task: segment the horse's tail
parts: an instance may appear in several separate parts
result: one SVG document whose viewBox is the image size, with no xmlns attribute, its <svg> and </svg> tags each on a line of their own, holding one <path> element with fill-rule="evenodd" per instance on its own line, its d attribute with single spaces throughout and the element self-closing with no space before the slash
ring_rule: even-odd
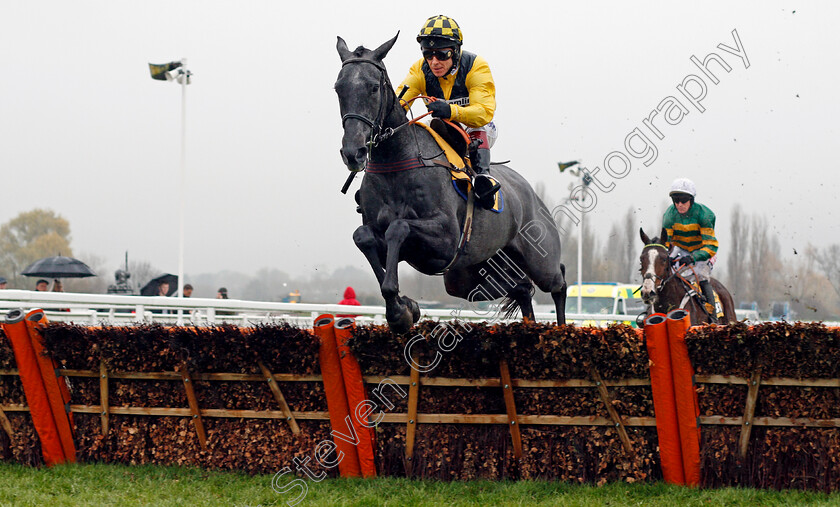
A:
<svg viewBox="0 0 840 507">
<path fill-rule="evenodd" d="M 514 297 L 510 295 L 506 295 L 502 300 L 501 307 L 501 312 L 504 316 L 504 319 L 513 319 L 516 312 L 520 309 L 520 305 Z M 533 284 L 529 283 L 528 286 L 528 294 L 529 300 L 532 299 L 535 293 L 535 288 Z"/>
</svg>

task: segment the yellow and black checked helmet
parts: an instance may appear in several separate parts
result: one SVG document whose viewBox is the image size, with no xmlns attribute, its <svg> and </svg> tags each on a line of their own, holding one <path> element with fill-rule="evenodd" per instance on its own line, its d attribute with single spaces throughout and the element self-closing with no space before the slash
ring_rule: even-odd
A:
<svg viewBox="0 0 840 507">
<path fill-rule="evenodd" d="M 439 15 L 428 18 L 421 29 L 417 37 L 417 41 L 424 47 L 445 47 L 443 44 L 455 43 L 458 48 L 463 42 L 463 36 L 460 27 L 454 19 L 443 15 Z"/>
</svg>

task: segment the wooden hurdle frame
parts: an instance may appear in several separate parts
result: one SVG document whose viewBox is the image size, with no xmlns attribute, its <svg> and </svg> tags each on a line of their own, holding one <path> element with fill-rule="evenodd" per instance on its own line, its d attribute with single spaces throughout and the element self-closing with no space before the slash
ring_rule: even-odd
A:
<svg viewBox="0 0 840 507">
<path fill-rule="evenodd" d="M 418 424 L 481 424 L 510 426 L 515 458 L 522 459 L 521 440 L 518 446 L 519 426 L 536 425 L 580 426 L 615 426 L 627 452 L 633 452 L 626 427 L 651 427 L 656 425 L 655 417 L 630 417 L 619 414 L 612 405 L 609 387 L 650 387 L 650 380 L 645 378 L 611 380 L 602 378 L 593 370 L 591 379 L 539 380 L 511 378 L 506 362 L 501 361 L 499 378 L 465 378 L 423 377 L 415 369 L 410 376 L 363 376 L 366 384 L 376 384 L 386 379 L 408 387 L 408 411 L 401 413 L 384 413 L 381 423 L 406 424 L 406 459 L 412 458 Z M 279 384 L 287 382 L 322 382 L 321 375 L 272 373 L 262 366 L 262 374 L 228 373 L 206 373 L 181 371 L 151 372 L 108 371 L 103 361 L 98 371 L 88 370 L 62 369 L 62 375 L 72 378 L 99 378 L 100 405 L 70 405 L 72 413 L 99 414 L 102 420 L 102 435 L 108 435 L 110 415 L 191 417 L 200 445 L 205 448 L 207 442 L 201 418 L 234 418 L 275 419 L 287 421 L 292 432 L 299 433 L 298 420 L 328 421 L 329 413 L 325 411 L 293 411 L 286 402 Z M 752 428 L 756 426 L 833 428 L 840 427 L 840 418 L 826 419 L 775 417 L 754 417 L 760 386 L 777 386 L 811 388 L 840 388 L 840 379 L 803 379 L 774 377 L 762 378 L 760 370 L 756 370 L 749 378 L 719 375 L 696 375 L 696 384 L 722 384 L 747 386 L 748 390 L 743 417 L 728 417 L 713 415 L 701 415 L 698 420 L 702 426 L 741 426 L 739 453 L 744 457 L 748 450 Z M 595 389 L 610 414 L 610 418 L 595 416 L 518 415 L 513 404 L 513 390 L 530 388 Z M 417 406 L 421 392 L 420 387 L 499 387 L 505 400 L 507 414 L 417 413 Z M 265 382 L 278 405 L 278 410 L 204 409 L 199 407 L 193 386 L 196 381 Z M 189 407 L 152 407 L 112 406 L 107 402 L 110 379 L 136 380 L 180 381 L 184 384 Z M 0 426 L 14 440 L 14 434 L 6 414 L 29 411 L 26 405 L 0 405 Z M 18 370 L 0 370 L 0 376 L 18 376 Z"/>
</svg>

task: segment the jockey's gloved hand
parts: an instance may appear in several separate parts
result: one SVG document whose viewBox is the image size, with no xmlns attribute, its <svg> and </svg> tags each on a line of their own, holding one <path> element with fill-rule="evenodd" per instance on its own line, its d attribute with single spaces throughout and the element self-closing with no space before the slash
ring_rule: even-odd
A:
<svg viewBox="0 0 840 507">
<path fill-rule="evenodd" d="M 434 118 L 447 119 L 451 118 L 451 106 L 446 102 L 442 100 L 437 100 L 431 102 L 427 104 L 427 108 Z"/>
<path fill-rule="evenodd" d="M 678 264 L 685 265 L 694 264 L 694 260 L 692 256 L 688 255 L 681 255 L 677 260 Z"/>
</svg>

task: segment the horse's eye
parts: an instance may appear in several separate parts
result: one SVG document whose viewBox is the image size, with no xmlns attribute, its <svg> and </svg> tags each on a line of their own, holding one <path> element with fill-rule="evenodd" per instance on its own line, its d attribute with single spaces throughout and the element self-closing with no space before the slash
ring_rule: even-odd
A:
<svg viewBox="0 0 840 507">
<path fill-rule="evenodd" d="M 374 95 L 378 93 L 379 91 L 379 86 L 378 84 L 374 84 L 369 86 L 369 93 L 372 95 Z"/>
</svg>

